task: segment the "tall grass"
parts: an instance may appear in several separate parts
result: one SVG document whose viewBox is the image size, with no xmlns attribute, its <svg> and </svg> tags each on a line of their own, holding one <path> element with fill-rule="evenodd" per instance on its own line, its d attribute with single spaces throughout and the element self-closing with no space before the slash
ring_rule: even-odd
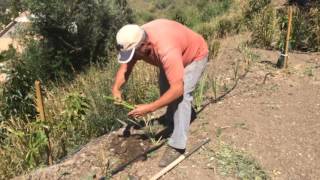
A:
<svg viewBox="0 0 320 180">
<path fill-rule="evenodd" d="M 264 6 L 259 6 L 260 8 L 259 13 L 254 13 L 254 16 L 249 16 L 248 20 L 250 27 L 252 31 L 252 45 L 258 47 L 272 49 L 283 50 L 288 26 L 288 16 L 286 7 L 278 8 L 269 3 L 265 3 Z M 294 6 L 292 29 L 290 44 L 289 48 L 293 50 L 304 51 L 320 51 L 320 30 L 319 26 L 320 22 L 320 5 L 317 1 L 313 1 L 308 4 L 309 5 L 304 7 L 298 6 Z M 251 12 L 249 9 L 247 13 Z"/>
<path fill-rule="evenodd" d="M 86 72 L 78 74 L 73 82 L 67 81 L 63 81 L 58 84 L 52 84 L 51 87 L 45 88 L 45 107 L 47 122 L 40 122 L 30 119 L 12 118 L 6 121 L 1 122 L 0 128 L 1 132 L 0 165 L 0 175 L 0 179 L 5 179 L 33 169 L 39 166 L 46 165 L 46 147 L 48 140 L 43 131 L 43 127 L 49 128 L 49 136 L 52 144 L 53 156 L 55 161 L 71 153 L 82 145 L 88 142 L 91 138 L 96 137 L 115 129 L 121 125 L 115 119 L 126 119 L 129 110 L 116 106 L 103 98 L 106 95 L 111 95 L 111 86 L 113 82 L 114 75 L 118 65 L 114 60 L 106 65 L 92 65 Z M 156 81 L 157 73 L 155 69 L 144 64 L 144 66 L 138 65 L 134 71 L 133 76 L 125 88 L 123 94 L 125 99 L 134 104 L 145 103 L 149 102 L 158 97 L 157 86 Z"/>
</svg>

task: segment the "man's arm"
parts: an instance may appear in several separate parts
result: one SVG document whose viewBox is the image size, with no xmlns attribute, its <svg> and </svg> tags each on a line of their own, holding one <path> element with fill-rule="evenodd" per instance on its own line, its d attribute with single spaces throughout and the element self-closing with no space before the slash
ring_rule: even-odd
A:
<svg viewBox="0 0 320 180">
<path fill-rule="evenodd" d="M 152 111 L 154 111 L 169 104 L 183 95 L 184 89 L 184 84 L 182 80 L 180 80 L 176 82 L 171 84 L 169 89 L 157 100 L 151 103 L 152 109 Z"/>
<path fill-rule="evenodd" d="M 126 64 L 121 64 L 116 74 L 114 82 L 112 89 L 112 93 L 114 97 L 120 99 L 121 101 L 121 88 L 127 81 L 137 60 L 132 60 L 132 61 Z"/>
</svg>

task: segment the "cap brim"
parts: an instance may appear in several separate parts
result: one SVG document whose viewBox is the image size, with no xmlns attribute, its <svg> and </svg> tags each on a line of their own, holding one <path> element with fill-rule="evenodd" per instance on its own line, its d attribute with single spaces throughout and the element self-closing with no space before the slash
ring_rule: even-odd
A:
<svg viewBox="0 0 320 180">
<path fill-rule="evenodd" d="M 118 62 L 121 63 L 127 63 L 131 61 L 135 52 L 135 48 L 132 48 L 132 49 L 124 51 L 120 51 L 120 53 L 118 55 Z"/>
</svg>

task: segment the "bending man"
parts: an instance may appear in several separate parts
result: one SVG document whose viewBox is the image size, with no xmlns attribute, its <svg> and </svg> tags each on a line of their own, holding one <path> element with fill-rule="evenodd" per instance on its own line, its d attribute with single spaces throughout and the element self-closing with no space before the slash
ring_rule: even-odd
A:
<svg viewBox="0 0 320 180">
<path fill-rule="evenodd" d="M 204 70 L 208 59 L 208 47 L 203 37 L 181 24 L 174 21 L 163 19 L 158 19 L 145 24 L 141 26 L 130 24 L 123 27 L 119 30 L 116 37 L 117 41 L 117 47 L 119 51 L 118 60 L 121 65 L 116 75 L 114 84 L 112 90 L 113 96 L 121 100 L 121 87 L 127 80 L 135 64 L 138 60 L 142 60 L 160 68 L 160 75 L 159 80 L 161 97 L 150 104 L 143 104 L 138 106 L 128 114 L 129 116 L 138 117 L 154 111 L 164 106 L 168 106 L 166 116 L 168 120 L 172 119 L 174 123 L 173 133 L 169 139 L 167 148 L 160 161 L 159 166 L 163 167 L 169 164 L 176 159 L 179 155 L 185 151 L 187 140 L 188 131 L 190 124 L 192 109 L 192 93 Z"/>
</svg>

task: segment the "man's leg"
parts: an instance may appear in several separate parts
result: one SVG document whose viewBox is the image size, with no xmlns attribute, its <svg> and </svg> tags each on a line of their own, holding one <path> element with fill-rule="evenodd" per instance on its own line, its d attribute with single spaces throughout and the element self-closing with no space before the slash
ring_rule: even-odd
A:
<svg viewBox="0 0 320 180">
<path fill-rule="evenodd" d="M 182 99 L 177 106 L 177 108 L 174 112 L 173 118 L 174 120 L 174 128 L 173 133 L 169 140 L 168 144 L 172 147 L 178 149 L 185 149 L 187 141 L 187 137 L 190 124 L 191 117 L 192 111 L 192 104 L 193 98 L 192 93 L 201 77 L 206 66 L 208 57 L 205 58 L 199 61 L 195 61 L 187 66 L 185 69 L 184 74 L 184 92 L 183 97 Z"/>
<path fill-rule="evenodd" d="M 173 122 L 174 112 L 176 111 L 178 104 L 181 100 L 181 98 L 177 99 L 179 100 L 176 100 L 168 105 L 166 111 L 164 124 L 170 129 L 170 133 L 172 132 L 173 128 Z M 159 81 L 160 95 L 162 96 L 169 88 L 170 86 L 166 77 L 165 72 L 161 69 L 160 68 Z"/>
</svg>

